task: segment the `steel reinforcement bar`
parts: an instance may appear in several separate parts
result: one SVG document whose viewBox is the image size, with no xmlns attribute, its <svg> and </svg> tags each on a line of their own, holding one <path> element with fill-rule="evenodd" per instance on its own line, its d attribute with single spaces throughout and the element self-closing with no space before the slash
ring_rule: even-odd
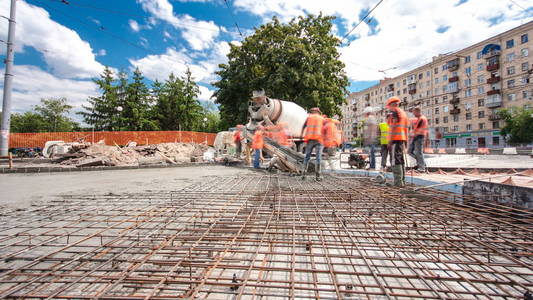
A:
<svg viewBox="0 0 533 300">
<path fill-rule="evenodd" d="M 418 193 L 375 185 L 370 180 L 327 176 L 320 182 L 281 175 L 273 176 L 259 175 L 250 177 L 213 177 L 176 191 L 158 191 L 132 194 L 78 195 L 61 196 L 55 201 L 33 206 L 26 210 L 5 212 L 0 217 L 0 297 L 38 299 L 174 299 L 178 298 L 243 299 L 520 299 L 533 289 L 533 212 L 483 202 L 478 199 L 431 190 Z"/>
</svg>

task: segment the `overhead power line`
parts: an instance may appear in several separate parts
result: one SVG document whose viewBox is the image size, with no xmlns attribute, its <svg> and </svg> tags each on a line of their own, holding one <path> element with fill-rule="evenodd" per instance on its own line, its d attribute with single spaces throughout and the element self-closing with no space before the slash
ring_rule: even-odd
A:
<svg viewBox="0 0 533 300">
<path fill-rule="evenodd" d="M 385 0 L 380 0 L 357 24 L 342 38 L 341 43 L 357 28 L 361 23 L 365 21 L 368 16 Z M 349 46 L 349 43 L 348 44 Z"/>
<path fill-rule="evenodd" d="M 228 0 L 224 0 L 224 2 L 226 6 L 230 12 L 230 14 L 234 22 L 240 36 L 244 39 L 244 37 L 237 22 L 235 17 L 234 16 L 232 11 L 227 1 Z"/>
</svg>

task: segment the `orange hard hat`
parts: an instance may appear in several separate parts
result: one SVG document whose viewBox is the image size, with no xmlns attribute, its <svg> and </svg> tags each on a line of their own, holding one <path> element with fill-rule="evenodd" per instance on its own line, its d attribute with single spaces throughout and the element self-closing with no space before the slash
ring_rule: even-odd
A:
<svg viewBox="0 0 533 300">
<path fill-rule="evenodd" d="M 393 103 L 399 103 L 402 101 L 397 97 L 392 97 L 388 99 L 386 105 L 387 106 L 388 106 Z"/>
</svg>

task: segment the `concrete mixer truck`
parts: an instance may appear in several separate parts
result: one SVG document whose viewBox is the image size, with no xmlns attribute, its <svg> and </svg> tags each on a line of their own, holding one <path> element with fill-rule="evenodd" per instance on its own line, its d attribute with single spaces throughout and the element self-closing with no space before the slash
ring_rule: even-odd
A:
<svg viewBox="0 0 533 300">
<path fill-rule="evenodd" d="M 303 127 L 308 115 L 305 109 L 295 103 L 276 99 L 272 99 L 265 96 L 254 97 L 250 102 L 248 110 L 250 118 L 246 126 L 249 131 L 254 131 L 257 126 L 261 125 L 265 126 L 278 124 L 282 123 L 286 124 L 290 140 L 295 143 L 298 151 L 303 150 L 303 137 L 301 136 Z"/>
</svg>

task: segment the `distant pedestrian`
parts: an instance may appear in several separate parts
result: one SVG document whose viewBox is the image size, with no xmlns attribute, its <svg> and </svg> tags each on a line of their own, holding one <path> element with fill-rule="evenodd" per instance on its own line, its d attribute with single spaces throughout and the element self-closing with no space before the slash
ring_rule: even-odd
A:
<svg viewBox="0 0 533 300">
<path fill-rule="evenodd" d="M 413 138 L 410 144 L 408 153 L 414 158 L 416 159 L 417 165 L 416 167 L 419 172 L 426 172 L 426 164 L 424 158 L 423 149 L 427 146 L 428 126 L 428 121 L 426 117 L 422 114 L 420 108 L 416 107 L 413 111 L 414 116 L 416 117 L 415 121 L 413 125 Z"/>
<path fill-rule="evenodd" d="M 401 100 L 397 97 L 392 97 L 388 99 L 386 106 L 390 111 L 390 115 L 388 119 L 389 131 L 389 153 L 391 157 L 391 163 L 394 179 L 394 185 L 400 187 L 405 186 L 405 166 L 407 158 L 406 157 L 406 145 L 408 138 L 408 133 L 409 121 L 407 115 L 404 110 L 399 107 Z"/>
<path fill-rule="evenodd" d="M 364 109 L 364 114 L 365 118 L 364 123 L 363 138 L 363 142 L 364 146 L 368 147 L 369 151 L 370 164 L 369 167 L 371 169 L 376 169 L 375 147 L 377 139 L 378 133 L 378 128 L 376 119 L 374 113 L 374 108 L 369 106 Z"/>
<path fill-rule="evenodd" d="M 239 124 L 238 126 L 237 124 L 237 128 L 234 132 L 233 137 L 234 144 L 235 142 L 236 152 L 235 154 L 237 159 L 241 157 L 242 147 L 242 130 L 244 126 Z"/>
<path fill-rule="evenodd" d="M 257 169 L 260 168 L 260 162 L 262 154 L 262 150 L 264 146 L 264 130 L 263 126 L 258 126 L 255 131 L 252 143 L 252 149 L 254 149 L 254 154 L 253 167 Z"/>
<path fill-rule="evenodd" d="M 318 107 L 316 107 L 311 109 L 311 113 L 309 114 L 307 119 L 302 129 L 302 135 L 306 144 L 306 149 L 305 153 L 304 164 L 302 172 L 302 179 L 306 179 L 306 174 L 313 149 L 317 148 L 316 149 L 316 155 L 315 172 L 316 180 L 319 181 L 321 180 L 320 170 L 321 166 L 321 159 L 323 148 L 323 128 L 324 120 Z"/>
</svg>

